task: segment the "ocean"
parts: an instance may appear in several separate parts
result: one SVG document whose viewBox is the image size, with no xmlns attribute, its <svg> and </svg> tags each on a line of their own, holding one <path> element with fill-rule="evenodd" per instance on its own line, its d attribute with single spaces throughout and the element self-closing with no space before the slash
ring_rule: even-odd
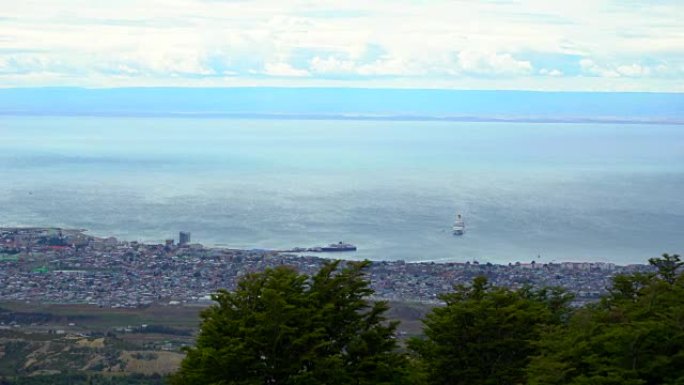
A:
<svg viewBox="0 0 684 385">
<path fill-rule="evenodd" d="M 280 249 L 319 246 L 340 241 L 356 244 L 359 251 L 331 256 L 372 260 L 515 262 L 601 261 L 620 264 L 639 263 L 665 252 L 682 254 L 684 247 L 684 131 L 681 125 L 584 123 L 505 123 L 420 121 L 300 120 L 212 118 L 1 116 L 0 125 L 0 226 L 55 226 L 86 229 L 92 235 L 153 242 L 178 237 L 178 231 L 191 231 L 193 243 L 250 249 Z M 467 228 L 464 236 L 454 236 L 449 231 L 457 213 L 463 214 Z"/>
</svg>

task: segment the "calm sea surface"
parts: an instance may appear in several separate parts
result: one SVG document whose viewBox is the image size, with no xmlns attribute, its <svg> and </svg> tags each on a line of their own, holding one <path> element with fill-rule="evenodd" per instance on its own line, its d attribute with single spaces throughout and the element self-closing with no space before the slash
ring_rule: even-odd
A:
<svg viewBox="0 0 684 385">
<path fill-rule="evenodd" d="M 177 235 L 178 230 L 192 231 L 193 242 L 244 248 L 269 248 L 310 247 L 344 240 L 356 244 L 360 250 L 344 257 L 417 261 L 489 261 L 495 263 L 568 260 L 634 263 L 665 252 L 684 253 L 684 126 L 650 125 L 326 121 L 69 117 L 4 117 L 0 117 L 0 225 L 86 227 L 92 235 L 113 235 L 126 240 L 160 241 Z M 467 234 L 457 238 L 448 232 L 457 212 L 464 214 Z"/>
</svg>

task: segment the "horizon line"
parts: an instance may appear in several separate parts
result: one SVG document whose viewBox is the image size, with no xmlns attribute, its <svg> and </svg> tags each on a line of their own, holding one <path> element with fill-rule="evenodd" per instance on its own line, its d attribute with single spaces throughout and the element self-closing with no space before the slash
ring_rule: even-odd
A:
<svg viewBox="0 0 684 385">
<path fill-rule="evenodd" d="M 646 125 L 684 125 L 684 120 L 676 119 L 644 118 L 594 117 L 564 117 L 552 118 L 541 116 L 504 116 L 431 115 L 389 114 L 356 114 L 334 113 L 327 114 L 321 113 L 316 114 L 296 113 L 289 114 L 283 113 L 257 113 L 189 112 L 133 112 L 129 111 L 111 112 L 60 112 L 4 111 L 0 111 L 0 116 L 19 117 L 68 117 L 139 118 L 144 119 L 153 118 L 208 119 L 292 120 L 349 121 L 387 121 L 410 122 L 461 122 L 484 123 L 521 123 L 544 124 L 552 123 L 563 124 L 623 124 Z"/>
<path fill-rule="evenodd" d="M 289 90 L 342 90 L 375 91 L 424 91 L 457 92 L 496 93 L 542 93 L 565 94 L 649 94 L 680 95 L 684 96 L 684 92 L 672 91 L 651 91 L 621 90 L 617 91 L 605 90 L 546 90 L 524 89 L 480 89 L 425 87 L 385 87 L 337 86 L 290 86 L 266 85 L 214 86 L 201 86 L 153 85 L 149 86 L 143 85 L 114 87 L 80 86 L 49 86 L 14 86 L 6 87 L 0 86 L 0 92 L 11 90 L 71 90 L 94 91 L 117 90 L 151 90 L 155 89 L 162 90 L 166 89 L 171 90 L 250 90 L 254 89 Z"/>
</svg>

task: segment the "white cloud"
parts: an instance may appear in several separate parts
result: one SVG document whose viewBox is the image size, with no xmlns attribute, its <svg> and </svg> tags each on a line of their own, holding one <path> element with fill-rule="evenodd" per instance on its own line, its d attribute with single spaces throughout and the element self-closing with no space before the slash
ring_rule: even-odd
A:
<svg viewBox="0 0 684 385">
<path fill-rule="evenodd" d="M 637 64 L 631 64 L 629 65 L 621 65 L 616 68 L 616 71 L 622 75 L 626 76 L 635 77 L 647 76 L 651 74 L 651 71 L 649 67 L 644 66 Z"/>
<path fill-rule="evenodd" d="M 4 18 L 0 21 L 0 73 L 8 84 L 30 86 L 43 85 L 40 79 L 49 79 L 51 85 L 72 85 L 83 82 L 100 86 L 116 85 L 123 81 L 140 84 L 204 84 L 204 79 L 231 77 L 226 82 L 265 82 L 270 76 L 273 84 L 296 78 L 299 86 L 318 85 L 337 79 L 346 84 L 403 86 L 410 83 L 418 87 L 445 84 L 490 87 L 492 80 L 524 88 L 539 87 L 539 79 L 568 88 L 551 79 L 569 79 L 566 84 L 589 84 L 571 80 L 589 78 L 599 87 L 617 87 L 614 82 L 598 81 L 607 78 L 623 79 L 641 90 L 674 89 L 684 76 L 684 25 L 679 21 L 684 13 L 684 5 L 675 1 L 645 5 L 617 0 L 579 0 L 567 3 L 532 0 L 505 2 L 350 0 L 325 2 L 261 0 L 247 2 L 190 0 L 121 0 L 113 2 L 86 0 L 0 0 Z"/>
<path fill-rule="evenodd" d="M 310 67 L 312 72 L 322 74 L 350 74 L 356 72 L 356 63 L 350 60 L 343 60 L 330 56 L 324 59 L 317 56 L 310 60 Z"/>
<path fill-rule="evenodd" d="M 305 77 L 310 75 L 307 70 L 299 69 L 293 67 L 289 64 L 284 62 L 280 62 L 276 63 L 267 63 L 265 64 L 263 73 L 267 75 L 273 76 L 284 77 Z"/>
<path fill-rule="evenodd" d="M 381 59 L 359 67 L 357 73 L 364 76 L 413 76 L 415 77 L 423 75 L 425 72 L 419 65 L 412 65 L 400 59 L 393 59 Z"/>
<path fill-rule="evenodd" d="M 616 77 L 620 77 L 620 73 L 612 69 L 607 68 L 603 66 L 596 64 L 592 59 L 584 59 L 580 60 L 580 66 L 582 70 L 585 74 L 596 76 L 613 78 Z"/>
<path fill-rule="evenodd" d="M 542 75 L 554 77 L 558 77 L 563 76 L 563 72 L 557 69 L 551 69 L 543 68 L 538 72 Z"/>
<path fill-rule="evenodd" d="M 633 78 L 666 77 L 682 77 L 683 71 L 677 73 L 676 69 L 664 64 L 650 65 L 646 65 L 635 63 L 619 64 L 603 64 L 599 65 L 590 59 L 581 59 L 580 66 L 585 74 L 603 77 L 624 77 Z"/>
<path fill-rule="evenodd" d="M 461 51 L 458 55 L 458 65 L 465 73 L 502 75 L 509 75 L 526 74 L 532 71 L 532 64 L 528 61 L 518 60 L 508 53 L 504 53 L 469 51 Z"/>
<path fill-rule="evenodd" d="M 419 74 L 416 69 L 409 68 L 408 64 L 398 59 L 380 59 L 367 63 L 360 62 L 335 58 L 330 56 L 324 59 L 317 56 L 311 60 L 310 65 L 311 72 L 323 75 L 341 76 L 348 75 L 356 75 L 366 77 L 379 76 L 383 77 L 390 76 L 418 76 Z"/>
</svg>

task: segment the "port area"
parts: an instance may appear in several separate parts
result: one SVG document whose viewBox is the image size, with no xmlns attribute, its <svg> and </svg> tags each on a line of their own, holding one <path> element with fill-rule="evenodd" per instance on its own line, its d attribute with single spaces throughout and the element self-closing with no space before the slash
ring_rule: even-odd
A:
<svg viewBox="0 0 684 385">
<path fill-rule="evenodd" d="M 279 252 L 299 253 L 306 252 L 312 252 L 316 253 L 325 252 L 347 252 L 356 251 L 357 247 L 353 244 L 347 243 L 340 241 L 340 242 L 331 244 L 327 246 L 316 247 L 306 248 L 296 247 L 292 249 L 288 250 L 283 250 Z"/>
<path fill-rule="evenodd" d="M 354 252 L 357 250 L 355 246 L 353 247 L 344 247 L 346 248 L 338 247 L 309 247 L 311 248 L 297 247 L 293 248 L 284 250 L 276 250 L 276 252 L 283 253 L 303 253 L 307 252 L 320 253 L 327 253 L 331 252 L 335 253 L 344 252 Z"/>
</svg>

